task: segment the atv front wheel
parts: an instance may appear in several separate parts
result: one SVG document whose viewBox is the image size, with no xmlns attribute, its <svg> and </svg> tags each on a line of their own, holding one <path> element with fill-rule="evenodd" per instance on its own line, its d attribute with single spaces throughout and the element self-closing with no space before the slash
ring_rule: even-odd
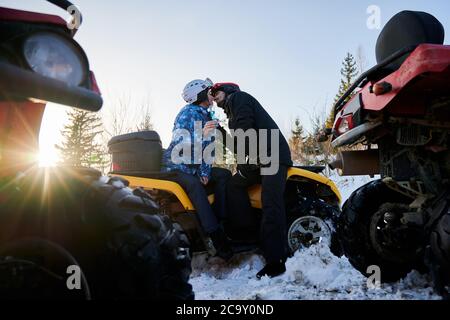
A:
<svg viewBox="0 0 450 320">
<path fill-rule="evenodd" d="M 378 180 L 367 184 L 352 194 L 348 201 L 344 204 L 341 215 L 338 219 L 337 232 L 343 250 L 352 265 L 366 277 L 369 266 L 378 266 L 381 270 L 382 281 L 387 282 L 396 281 L 407 275 L 414 268 L 422 269 L 423 253 L 420 249 L 423 239 L 416 231 L 400 223 L 401 214 L 407 210 L 408 199 L 388 188 L 382 181 Z"/>
<path fill-rule="evenodd" d="M 97 270 L 101 275 L 102 280 L 100 296 L 119 298 L 170 300 L 189 300 L 194 298 L 192 286 L 188 283 L 191 271 L 191 260 L 188 240 L 177 224 L 173 224 L 168 216 L 158 213 L 159 210 L 149 195 L 140 189 L 132 190 L 112 179 L 106 184 L 100 183 L 93 189 L 97 192 L 90 193 L 87 203 L 93 206 L 86 209 L 91 212 L 97 208 L 103 210 L 103 226 L 109 225 L 106 229 L 107 249 L 104 253 L 105 261 L 100 262 Z M 93 221 L 93 226 L 97 223 Z"/>
<path fill-rule="evenodd" d="M 116 178 L 100 177 L 100 173 L 94 170 L 78 168 L 54 168 L 31 171 L 7 190 L 8 199 L 2 204 L 0 218 L 0 295 L 35 298 L 69 298 L 118 299 L 185 300 L 193 299 L 194 295 L 189 280 L 191 269 L 189 243 L 181 228 L 162 213 L 149 194 L 140 189 L 130 190 L 127 181 Z M 66 283 L 68 279 L 67 267 L 80 266 L 84 278 L 81 292 L 71 292 Z"/>
<path fill-rule="evenodd" d="M 57 297 L 60 299 L 80 299 L 91 300 L 92 298 L 89 285 L 80 265 L 71 254 L 66 249 L 55 243 L 44 239 L 34 238 L 28 238 L 15 241 L 4 245 L 0 247 L 0 299 L 30 299 L 38 297 L 40 299 L 49 299 Z M 68 290 L 67 283 L 67 270 L 68 266 L 78 267 L 80 271 L 80 286 L 79 290 Z"/>
<path fill-rule="evenodd" d="M 315 245 L 319 243 L 324 243 L 330 247 L 331 252 L 337 256 L 342 255 L 340 246 L 334 228 L 334 220 L 338 215 L 340 210 L 338 206 L 333 206 L 319 199 L 311 197 L 301 197 L 297 195 L 291 199 L 296 199 L 288 202 L 287 208 L 287 219 L 288 225 L 287 240 L 290 254 L 294 254 L 297 250 Z"/>
<path fill-rule="evenodd" d="M 305 216 L 299 218 L 292 223 L 289 229 L 288 234 L 288 244 L 292 253 L 303 247 L 309 247 L 315 244 L 324 243 L 329 246 L 331 245 L 331 230 L 329 226 L 321 219 L 317 217 L 313 216 Z"/>
<path fill-rule="evenodd" d="M 450 284 L 450 208 L 447 208 L 446 212 L 439 221 L 435 227 L 431 234 L 431 238 L 430 242 L 431 250 L 439 265 L 440 275 L 444 284 Z"/>
</svg>

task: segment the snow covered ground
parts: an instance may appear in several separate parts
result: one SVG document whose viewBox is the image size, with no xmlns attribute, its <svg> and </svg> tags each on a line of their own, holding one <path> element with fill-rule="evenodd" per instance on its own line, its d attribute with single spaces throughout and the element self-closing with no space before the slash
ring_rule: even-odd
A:
<svg viewBox="0 0 450 320">
<path fill-rule="evenodd" d="M 229 264 L 225 264 L 219 259 L 212 258 L 208 260 L 206 255 L 199 255 L 193 258 L 193 272 L 191 281 L 198 300 L 333 300 L 337 299 L 356 300 L 429 300 L 441 299 L 433 291 L 429 275 L 422 275 L 415 271 L 409 274 L 405 279 L 393 284 L 382 284 L 380 288 L 368 288 L 367 279 L 354 269 L 345 257 L 339 258 L 333 255 L 326 245 L 318 245 L 298 252 L 293 257 L 287 261 L 287 272 L 282 276 L 273 279 L 265 278 L 257 280 L 254 275 L 264 266 L 264 260 L 256 254 L 246 254 L 235 256 Z M 365 177 L 345 178 L 333 176 L 332 178 L 337 184 L 342 193 L 343 199 L 347 199 L 353 191 L 371 180 Z"/>
<path fill-rule="evenodd" d="M 367 279 L 352 267 L 346 258 L 339 258 L 333 255 L 326 245 L 317 245 L 296 254 L 293 258 L 289 259 L 287 263 L 287 272 L 282 276 L 273 279 L 265 278 L 258 280 L 254 276 L 263 266 L 263 260 L 257 255 L 248 254 L 235 257 L 230 265 L 224 265 L 214 258 L 207 262 L 204 256 L 197 256 L 194 260 L 194 273 L 191 281 L 198 300 L 334 300 L 338 299 L 353 300 L 406 300 L 440 299 L 440 297 L 434 294 L 430 284 L 429 276 L 413 272 L 400 282 L 387 285 L 382 283 L 381 288 L 368 288 Z"/>
</svg>

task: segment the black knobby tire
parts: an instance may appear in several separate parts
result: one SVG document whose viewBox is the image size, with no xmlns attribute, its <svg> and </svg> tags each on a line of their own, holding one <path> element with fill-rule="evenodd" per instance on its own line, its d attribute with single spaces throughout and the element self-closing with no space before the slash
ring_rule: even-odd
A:
<svg viewBox="0 0 450 320">
<path fill-rule="evenodd" d="M 407 275 L 414 268 L 421 268 L 420 263 L 420 258 L 413 262 L 408 262 L 402 263 L 389 260 L 379 254 L 374 247 L 370 234 L 371 222 L 372 218 L 385 203 L 407 203 L 407 199 L 390 189 L 380 180 L 369 183 L 354 192 L 344 205 L 337 224 L 337 231 L 343 252 L 353 266 L 364 275 L 367 276 L 367 270 L 369 266 L 379 266 L 381 270 L 382 281 L 387 282 L 396 281 Z"/>
<path fill-rule="evenodd" d="M 94 289 L 94 299 L 96 292 L 99 297 L 145 299 L 162 299 L 189 300 L 194 299 L 193 287 L 188 283 L 191 272 L 191 258 L 189 252 L 189 242 L 179 226 L 172 223 L 168 217 L 159 213 L 159 209 L 148 194 L 140 190 L 132 191 L 119 181 L 113 179 L 106 183 L 96 182 L 84 201 L 84 218 L 87 225 L 101 230 L 101 238 L 107 243 L 99 258 L 98 265 L 92 268 L 94 277 L 88 275 L 88 279 L 93 279 L 97 285 Z"/>
<path fill-rule="evenodd" d="M 8 288 L 15 288 L 16 297 L 31 297 L 76 298 L 81 296 L 69 293 L 61 295 L 61 290 L 67 290 L 65 281 L 68 264 L 79 266 L 86 280 L 83 290 L 90 289 L 88 297 L 112 299 L 120 298 L 135 299 L 193 299 L 192 286 L 188 283 L 191 270 L 188 240 L 180 227 L 173 224 L 167 216 L 160 214 L 160 210 L 147 193 L 140 189 L 132 190 L 127 188 L 128 182 L 117 178 L 102 177 L 98 171 L 80 168 L 54 168 L 32 172 L 20 181 L 20 187 L 13 186 L 9 191 L 10 197 L 0 210 L 0 248 L 7 256 L 0 256 L 0 264 L 4 273 L 25 266 L 29 268 L 22 273 L 23 283 L 19 283 L 18 277 L 7 277 L 7 285 L 0 284 L 6 294 L 12 293 Z M 48 251 L 46 246 L 39 245 L 39 251 L 34 247 L 42 242 L 56 244 L 61 250 Z M 52 277 L 42 277 L 49 273 Z"/>
<path fill-rule="evenodd" d="M 438 222 L 435 227 L 431 233 L 430 244 L 432 252 L 434 256 L 439 264 L 442 271 L 442 276 L 444 277 L 444 281 L 448 284 L 450 283 L 450 208 L 447 208 L 445 213 Z"/>
</svg>

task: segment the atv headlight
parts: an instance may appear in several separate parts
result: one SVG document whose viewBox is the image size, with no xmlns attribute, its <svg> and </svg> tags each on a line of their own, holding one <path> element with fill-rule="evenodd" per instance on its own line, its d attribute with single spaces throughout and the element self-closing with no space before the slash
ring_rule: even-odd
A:
<svg viewBox="0 0 450 320">
<path fill-rule="evenodd" d="M 23 46 L 23 51 L 24 57 L 30 68 L 35 72 L 44 76 L 62 81 L 70 85 L 78 86 L 86 79 L 88 67 L 86 58 L 82 50 L 76 44 L 57 34 L 48 32 L 34 34 L 26 39 Z"/>
</svg>

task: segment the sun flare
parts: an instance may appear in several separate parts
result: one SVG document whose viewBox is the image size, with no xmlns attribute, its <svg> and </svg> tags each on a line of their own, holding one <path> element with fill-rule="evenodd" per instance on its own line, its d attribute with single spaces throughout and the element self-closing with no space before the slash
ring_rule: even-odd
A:
<svg viewBox="0 0 450 320">
<path fill-rule="evenodd" d="M 56 154 L 52 152 L 49 152 L 49 150 L 41 150 L 38 156 L 39 166 L 42 167 L 52 167 L 57 165 L 58 159 Z"/>
</svg>

